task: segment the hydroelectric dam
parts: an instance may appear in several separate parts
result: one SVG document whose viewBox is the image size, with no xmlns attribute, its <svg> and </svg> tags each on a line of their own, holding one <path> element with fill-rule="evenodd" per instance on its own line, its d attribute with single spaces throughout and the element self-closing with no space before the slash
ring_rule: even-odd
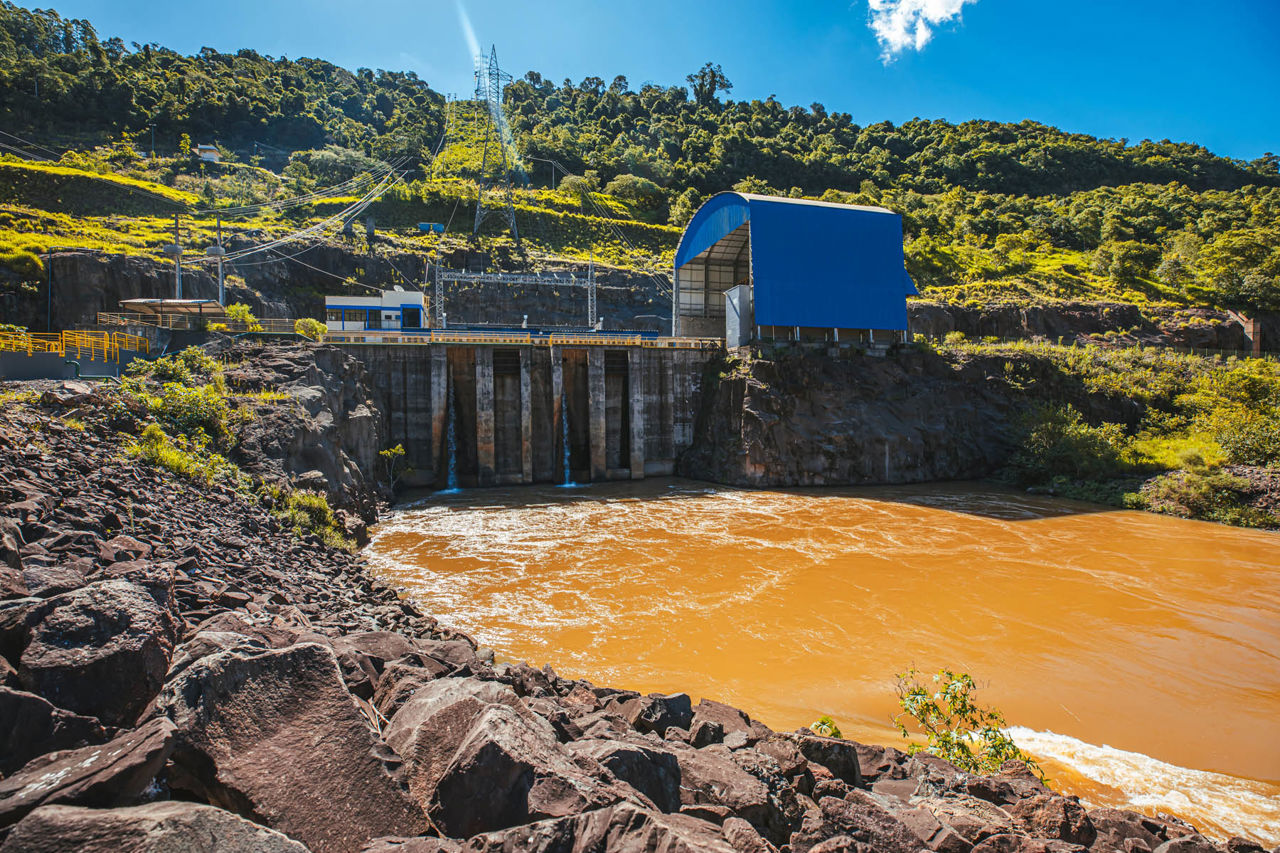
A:
<svg viewBox="0 0 1280 853">
<path fill-rule="evenodd" d="M 600 335 L 560 336 L 436 334 L 425 343 L 344 342 L 342 349 L 362 361 L 387 418 L 390 441 L 405 448 L 406 485 L 423 488 L 477 487 L 541 483 L 558 484 L 640 479 L 673 474 L 678 455 L 691 444 L 701 396 L 704 367 L 722 351 L 706 342 Z"/>
</svg>

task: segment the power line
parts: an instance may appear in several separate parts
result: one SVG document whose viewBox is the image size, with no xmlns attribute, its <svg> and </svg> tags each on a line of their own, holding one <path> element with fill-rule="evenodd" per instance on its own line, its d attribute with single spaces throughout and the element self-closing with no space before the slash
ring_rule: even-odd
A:
<svg viewBox="0 0 1280 853">
<path fill-rule="evenodd" d="M 3 135 L 32 148 L 42 150 L 57 157 L 61 157 L 64 152 L 60 152 L 30 141 L 0 129 L 0 135 Z"/>
</svg>

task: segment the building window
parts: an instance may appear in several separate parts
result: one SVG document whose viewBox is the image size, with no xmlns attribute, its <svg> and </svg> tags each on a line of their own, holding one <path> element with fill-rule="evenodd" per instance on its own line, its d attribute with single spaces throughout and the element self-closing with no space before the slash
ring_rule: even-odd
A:
<svg viewBox="0 0 1280 853">
<path fill-rule="evenodd" d="M 327 321 L 332 322 L 341 323 L 343 318 L 341 309 L 329 308 L 326 312 Z"/>
<path fill-rule="evenodd" d="M 367 323 L 366 328 L 371 329 L 382 329 L 382 314 L 380 309 L 375 310 L 371 310 L 367 312 Z"/>
</svg>

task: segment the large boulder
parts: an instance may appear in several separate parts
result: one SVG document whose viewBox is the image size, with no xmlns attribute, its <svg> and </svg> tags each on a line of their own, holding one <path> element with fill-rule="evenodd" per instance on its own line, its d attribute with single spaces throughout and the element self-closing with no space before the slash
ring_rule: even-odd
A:
<svg viewBox="0 0 1280 853">
<path fill-rule="evenodd" d="M 747 820 L 775 844 L 783 844 L 802 815 L 793 790 L 783 775 L 778 763 L 767 755 L 746 749 L 733 752 L 722 745 L 713 745 L 702 749 L 678 748 L 674 750 L 681 772 L 680 793 L 684 810 L 710 814 L 733 815 Z"/>
<path fill-rule="evenodd" d="M 0 849 L 0 853 L 61 853 L 74 850 L 78 853 L 308 853 L 306 847 L 282 834 L 211 806 L 187 802 L 157 802 L 139 806 L 111 809 L 98 809 L 53 805 L 34 810 L 14 827 Z"/>
<path fill-rule="evenodd" d="M 1139 842 L 1149 850 L 1153 850 L 1165 841 L 1162 822 L 1134 812 L 1111 808 L 1097 808 L 1088 812 L 1088 818 L 1097 835 L 1091 848 L 1099 853 L 1128 853 L 1131 846 L 1130 841 Z"/>
<path fill-rule="evenodd" d="M 106 732 L 97 719 L 78 715 L 56 707 L 42 697 L 23 691 L 0 687 L 0 774 L 10 775 L 32 759 L 50 752 L 101 743 L 108 739 Z"/>
<path fill-rule="evenodd" d="M 808 853 L 812 850 L 873 850 L 877 853 L 918 853 L 923 845 L 918 836 L 864 791 L 852 791 L 843 799 L 827 797 L 807 813 L 799 830 L 792 835 L 790 842 L 793 853 Z M 830 843 L 835 839 L 845 839 L 837 844 Z"/>
<path fill-rule="evenodd" d="M 504 831 L 485 834 L 469 839 L 466 849 L 470 853 L 594 853 L 601 851 L 619 853 L 746 853 L 726 842 L 722 829 L 711 823 L 680 815 L 663 815 L 626 803 L 575 816 L 518 826 Z"/>
<path fill-rule="evenodd" d="M 681 785 L 680 766 L 673 752 L 655 744 L 613 740 L 581 740 L 567 745 L 573 755 L 585 755 L 605 767 L 619 780 L 629 785 L 646 797 L 663 812 L 677 812 L 681 805 L 680 791 Z"/>
<path fill-rule="evenodd" d="M 62 708 L 96 717 L 111 726 L 130 726 L 163 686 L 178 630 L 177 619 L 166 603 L 159 602 L 151 590 L 127 580 L 100 581 L 49 599 L 27 616 L 31 634 L 17 667 L 23 685 Z"/>
<path fill-rule="evenodd" d="M 266 824 L 304 842 L 314 851 L 353 851 L 370 838 L 391 834 L 415 835 L 425 827 L 422 811 L 409 795 L 398 759 L 382 744 L 343 685 L 336 658 L 330 648 L 311 642 L 280 649 L 232 649 L 215 653 L 194 662 L 163 690 L 159 704 L 178 726 L 178 743 L 170 775 L 171 787 Z"/>
<path fill-rule="evenodd" d="M 1085 847 L 1056 839 L 1032 837 L 1012 834 L 999 834 L 987 838 L 972 849 L 972 853 L 1085 853 Z"/>
<path fill-rule="evenodd" d="M 467 836 L 545 819 L 575 815 L 632 797 L 631 791 L 613 781 L 603 768 L 581 755 L 576 762 L 563 748 L 544 721 L 534 722 L 506 704 L 495 704 L 484 708 L 439 778 L 427 810 L 432 820 L 445 833 L 455 836 Z"/>
<path fill-rule="evenodd" d="M 165 719 L 156 719 L 136 730 L 124 733 L 105 744 L 51 753 L 29 762 L 19 771 L 0 782 L 0 828 L 15 823 L 37 807 L 49 804 L 79 805 L 106 808 L 137 803 L 151 784 L 171 753 L 174 743 L 172 723 Z"/>
<path fill-rule="evenodd" d="M 686 694 L 680 693 L 668 695 L 654 693 L 629 700 L 621 709 L 621 713 L 636 730 L 643 733 L 652 732 L 662 737 L 670 727 L 687 730 L 692 723 L 693 715 L 690 697 Z"/>
<path fill-rule="evenodd" d="M 1041 794 L 1022 801 L 1006 809 L 1013 817 L 1018 827 L 1030 836 L 1056 839 L 1085 846 L 1091 845 L 1097 837 L 1097 833 L 1085 810 L 1076 799 L 1048 794 Z"/>
<path fill-rule="evenodd" d="M 538 720 L 509 686 L 497 682 L 451 678 L 423 683 L 395 713 L 384 732 L 385 741 L 405 760 L 407 781 L 415 798 L 422 804 L 430 802 L 440 778 L 483 711 L 489 706 L 502 705 L 512 708 L 532 722 Z M 547 725 L 546 733 L 554 739 L 554 734 Z"/>
</svg>

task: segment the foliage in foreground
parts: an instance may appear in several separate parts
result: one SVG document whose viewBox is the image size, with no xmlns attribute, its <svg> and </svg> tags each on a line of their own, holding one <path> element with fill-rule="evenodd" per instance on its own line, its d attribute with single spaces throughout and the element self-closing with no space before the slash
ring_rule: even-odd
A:
<svg viewBox="0 0 1280 853">
<path fill-rule="evenodd" d="M 918 670 L 913 668 L 897 675 L 897 690 L 902 711 L 892 719 L 903 738 L 909 740 L 908 753 L 928 752 L 950 762 L 965 771 L 978 774 L 998 772 L 1005 761 L 1021 760 L 1044 781 L 1045 776 L 1039 765 L 1018 747 L 1005 731 L 1006 723 L 1002 714 L 995 708 L 979 704 L 973 697 L 978 688 L 973 678 L 966 673 L 957 673 L 944 668 L 926 681 Z M 914 739 L 924 737 L 924 744 Z"/>
</svg>

